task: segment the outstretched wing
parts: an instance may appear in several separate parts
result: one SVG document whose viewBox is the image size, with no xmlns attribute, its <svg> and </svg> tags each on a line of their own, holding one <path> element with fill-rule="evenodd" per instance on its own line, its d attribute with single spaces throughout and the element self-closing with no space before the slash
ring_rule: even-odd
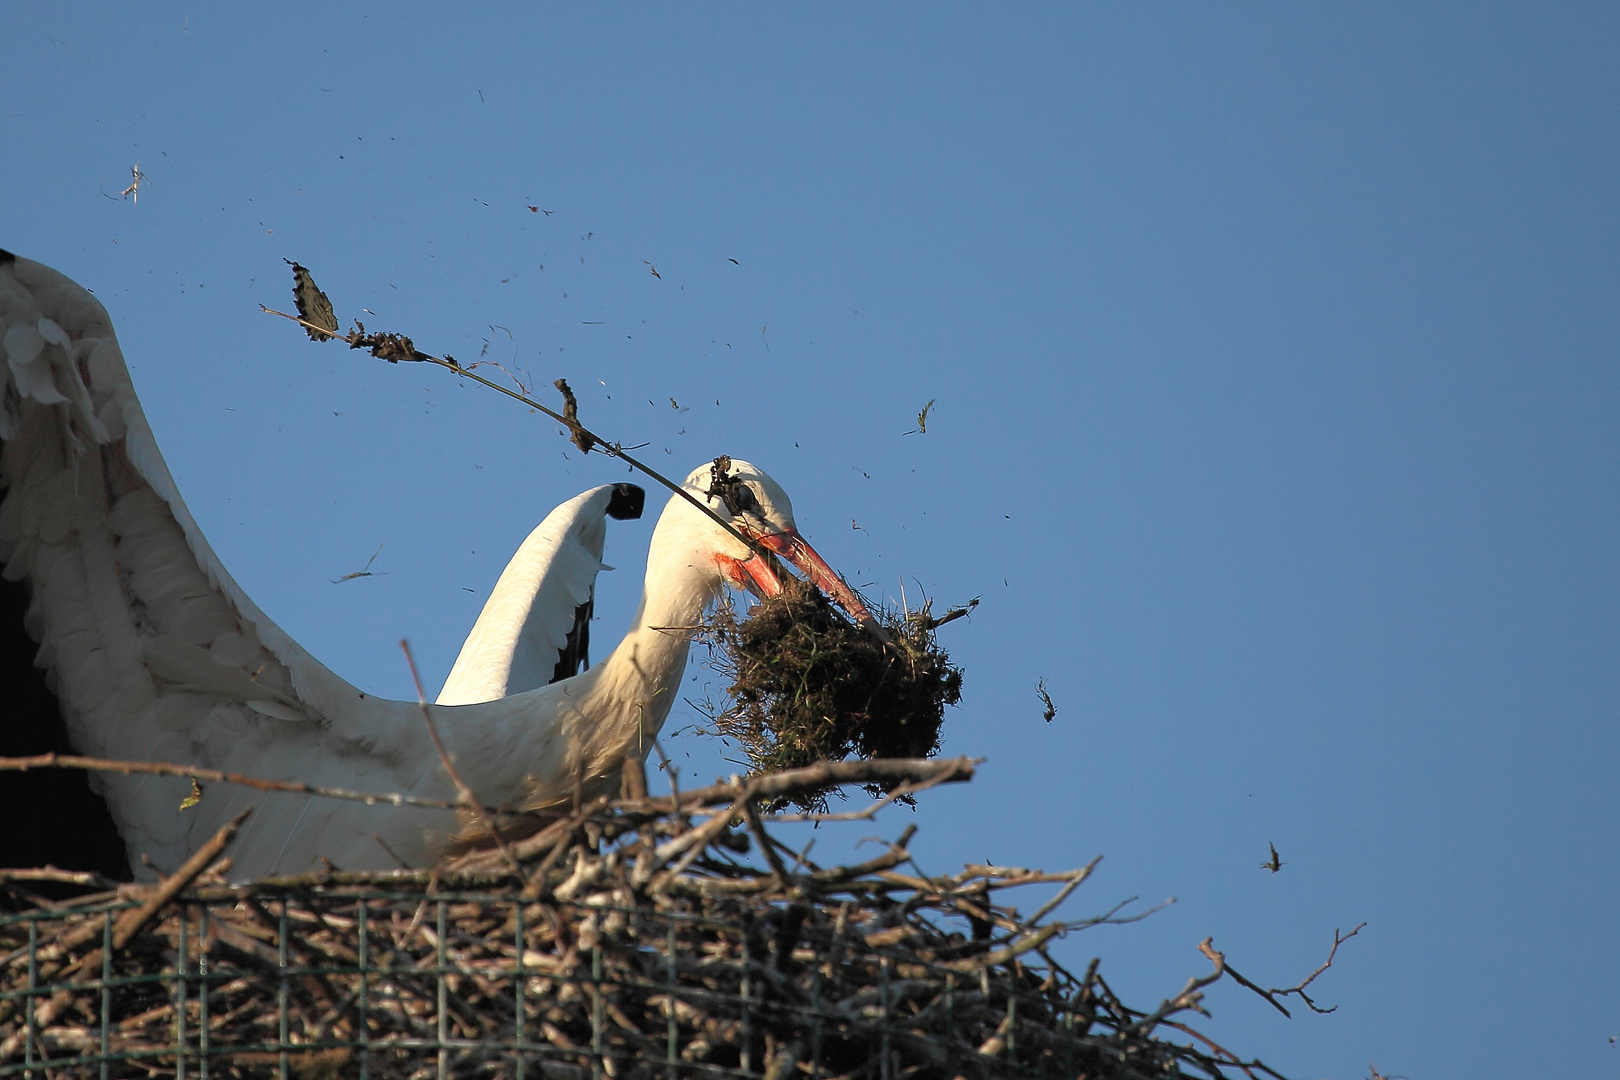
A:
<svg viewBox="0 0 1620 1080">
<path fill-rule="evenodd" d="M 312 658 L 257 608 L 220 564 L 181 499 L 143 415 L 105 308 L 84 289 L 47 266 L 0 252 L 0 561 L 5 578 L 30 587 L 25 629 L 40 646 L 34 663 L 46 670 L 74 746 L 93 756 L 196 764 L 266 776 L 282 775 L 324 741 L 327 721 L 340 718 L 351 745 L 356 731 L 385 744 L 399 704 L 370 699 Z M 103 774 L 97 782 L 132 853 L 147 853 L 164 869 L 193 849 L 246 794 L 211 793 L 201 807 L 179 810 L 192 785 L 184 779 Z M 275 796 L 262 807 L 252 827 L 287 833 L 277 815 L 306 812 L 307 802 Z M 3 723 L 23 722 L 0 708 Z"/>
<path fill-rule="evenodd" d="M 644 490 L 634 484 L 623 483 L 594 488 L 558 506 L 530 534 L 506 566 L 460 652 L 436 703 L 456 706 L 490 701 L 569 678 L 588 665 L 588 638 L 597 572 L 601 569 L 607 518 L 640 518 L 645 499 Z"/>
</svg>

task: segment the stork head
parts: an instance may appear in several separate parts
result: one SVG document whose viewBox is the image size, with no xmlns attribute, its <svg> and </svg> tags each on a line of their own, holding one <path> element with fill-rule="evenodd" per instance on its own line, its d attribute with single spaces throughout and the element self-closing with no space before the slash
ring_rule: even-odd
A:
<svg viewBox="0 0 1620 1080">
<path fill-rule="evenodd" d="M 782 585 L 770 562 L 759 553 L 763 550 L 784 559 L 864 627 L 877 624 L 857 594 L 798 533 L 789 496 L 772 477 L 748 462 L 723 456 L 694 470 L 683 483 L 684 489 L 740 535 L 746 543 L 706 514 L 702 514 L 677 495 L 670 505 L 673 511 L 678 505 L 686 511 L 682 518 L 703 537 L 693 547 L 710 553 L 722 580 L 765 597 L 780 593 Z"/>
</svg>

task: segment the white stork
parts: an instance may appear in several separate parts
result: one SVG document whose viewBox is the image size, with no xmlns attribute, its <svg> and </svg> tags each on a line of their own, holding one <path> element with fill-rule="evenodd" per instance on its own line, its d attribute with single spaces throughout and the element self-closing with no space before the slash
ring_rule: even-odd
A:
<svg viewBox="0 0 1620 1080">
<path fill-rule="evenodd" d="M 326 668 L 262 613 L 220 564 L 179 495 L 142 412 L 104 307 L 82 287 L 43 265 L 0 252 L 0 561 L 6 578 L 32 590 L 26 620 L 75 747 L 89 756 L 198 765 L 264 778 L 454 802 L 458 794 L 434 749 L 418 703 L 367 696 Z M 643 596 L 627 635 L 604 661 L 580 673 L 607 516 L 639 516 L 641 490 L 624 484 L 594 488 L 561 505 L 530 535 L 501 576 L 431 713 L 460 775 L 486 807 L 565 802 L 580 785 L 588 797 L 617 787 L 624 759 L 644 757 L 670 709 L 687 661 L 691 627 L 728 585 L 770 593 L 781 587 L 765 559 L 678 495 L 664 509 L 651 540 Z M 362 804 L 219 784 L 205 785 L 200 803 L 181 810 L 192 784 L 183 778 L 103 773 L 93 783 L 106 799 L 138 874 L 142 856 L 167 873 L 244 806 L 256 806 L 232 848 L 234 877 L 300 873 L 322 856 L 343 870 L 429 865 L 445 852 L 460 825 L 453 811 Z M 768 475 L 738 460 L 728 473 L 706 465 L 688 476 L 683 487 L 754 543 L 784 557 L 862 622 L 871 620 L 858 597 L 797 534 L 789 498 Z"/>
</svg>

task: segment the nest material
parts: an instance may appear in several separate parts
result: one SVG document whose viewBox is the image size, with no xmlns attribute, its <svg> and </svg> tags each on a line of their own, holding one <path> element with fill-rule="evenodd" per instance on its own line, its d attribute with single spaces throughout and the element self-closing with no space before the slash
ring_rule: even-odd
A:
<svg viewBox="0 0 1620 1080">
<path fill-rule="evenodd" d="M 232 886 L 202 877 L 139 924 L 140 914 L 163 887 L 132 887 L 0 916 L 0 1076 L 294 1076 L 602 1078 L 913 1078 L 1227 1076 L 1225 1069 L 1270 1070 L 1158 1034 L 1179 1009 L 1198 1008 L 1195 995 L 1147 1014 L 1122 1006 L 1092 966 L 1078 977 L 1054 963 L 1044 949 L 1054 935 L 1109 919 L 1045 924 L 996 899 L 1010 887 L 1057 882 L 1066 896 L 1086 875 L 979 866 L 938 878 L 905 871 L 912 828 L 880 855 L 858 865 L 821 867 L 772 839 L 757 811 L 763 801 L 829 782 L 906 779 L 916 788 L 972 775 L 966 761 L 829 764 L 783 777 L 762 777 L 666 799 L 594 805 L 515 848 L 521 871 L 501 871 L 501 857 L 483 852 L 437 870 L 368 875 L 334 873 Z M 736 859 L 752 835 L 760 865 Z"/>
<path fill-rule="evenodd" d="M 962 674 L 934 638 L 936 623 L 926 613 L 879 612 L 878 619 L 891 639 L 886 643 L 841 616 L 816 587 L 787 576 L 782 594 L 758 602 L 741 618 L 730 602 L 722 603 L 706 621 L 705 632 L 713 647 L 710 663 L 729 683 L 729 707 L 710 716 L 717 733 L 738 743 L 755 772 L 767 773 L 807 766 L 825 760 L 932 757 L 939 749 L 944 707 L 960 701 Z M 799 793 L 788 800 L 807 812 L 825 810 L 830 789 Z"/>
</svg>

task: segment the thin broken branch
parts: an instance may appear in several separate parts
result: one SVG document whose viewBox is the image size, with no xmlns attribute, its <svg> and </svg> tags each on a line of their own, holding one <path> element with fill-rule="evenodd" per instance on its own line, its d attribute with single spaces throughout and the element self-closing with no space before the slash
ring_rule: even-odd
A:
<svg viewBox="0 0 1620 1080">
<path fill-rule="evenodd" d="M 114 889 L 120 883 L 97 872 L 65 870 L 49 865 L 40 868 L 26 869 L 0 869 L 0 883 L 21 882 L 45 882 L 78 885 L 103 890 Z"/>
<path fill-rule="evenodd" d="M 0 771 L 24 771 L 36 768 L 65 768 L 125 774 L 142 774 L 186 777 L 213 783 L 224 783 L 248 787 L 264 791 L 300 794 L 379 805 L 409 806 L 432 809 L 455 810 L 461 808 L 459 803 L 418 798 L 396 793 L 362 793 L 289 781 L 264 780 L 194 765 L 103 759 L 83 756 L 48 753 L 40 755 L 16 758 L 0 757 Z"/>
<path fill-rule="evenodd" d="M 1312 998 L 1305 993 L 1305 988 L 1332 965 L 1340 945 L 1357 935 L 1368 923 L 1362 922 L 1349 933 L 1341 935 L 1340 929 L 1335 930 L 1335 939 L 1327 959 L 1303 981 L 1291 987 L 1264 989 L 1239 973 L 1226 962 L 1223 954 L 1213 949 L 1211 937 L 1199 944 L 1199 950 L 1225 970 L 1240 985 L 1259 995 L 1285 1016 L 1291 1018 L 1291 1012 L 1277 999 L 1293 995 L 1299 996 L 1312 1011 L 1319 1014 L 1328 1014 L 1336 1011 L 1337 1006 L 1326 1008 L 1318 1007 Z"/>
<path fill-rule="evenodd" d="M 219 830 L 181 865 L 172 876 L 165 878 L 141 906 L 121 916 L 113 930 L 112 943 L 114 949 L 121 949 L 165 906 L 190 885 L 221 856 L 252 808 L 245 808 Z"/>
<path fill-rule="evenodd" d="M 477 374 L 448 355 L 436 356 L 417 349 L 409 337 L 388 331 L 367 332 L 363 324 L 356 320 L 355 329 L 346 334 L 332 334 L 353 349 L 368 351 L 373 356 L 391 363 L 418 362 L 436 365 L 518 401 L 565 427 L 576 447 L 588 442 L 588 448 L 619 459 L 686 501 L 710 518 L 751 550 L 761 550 L 757 543 L 679 484 L 632 455 L 621 443 L 607 440 L 585 428 L 579 419 L 576 400 L 570 416 L 566 396 L 563 413 L 557 412 L 526 393 L 512 390 Z M 305 328 L 312 338 L 332 332 L 327 327 L 301 316 L 278 311 L 260 303 L 261 311 L 295 322 Z"/>
<path fill-rule="evenodd" d="M 514 873 L 521 877 L 522 869 L 505 840 L 490 819 L 482 803 L 456 770 L 439 736 L 418 670 L 407 640 L 402 639 L 400 645 L 405 654 L 417 693 L 422 717 L 443 768 L 459 791 L 463 805 L 490 837 L 506 858 Z"/>
</svg>

